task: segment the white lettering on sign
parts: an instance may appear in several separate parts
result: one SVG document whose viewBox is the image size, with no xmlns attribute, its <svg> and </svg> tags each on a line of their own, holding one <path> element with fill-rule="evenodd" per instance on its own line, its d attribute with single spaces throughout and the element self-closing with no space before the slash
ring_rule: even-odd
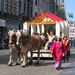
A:
<svg viewBox="0 0 75 75">
<path fill-rule="evenodd" d="M 75 37 L 75 27 L 70 27 L 69 30 L 69 37 Z"/>
<path fill-rule="evenodd" d="M 1 27 L 5 27 L 6 25 L 6 20 L 0 19 L 0 25 Z"/>
</svg>

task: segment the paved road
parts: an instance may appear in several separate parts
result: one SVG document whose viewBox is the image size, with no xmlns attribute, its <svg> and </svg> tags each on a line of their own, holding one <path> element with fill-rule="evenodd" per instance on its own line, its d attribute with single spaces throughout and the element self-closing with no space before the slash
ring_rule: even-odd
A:
<svg viewBox="0 0 75 75">
<path fill-rule="evenodd" d="M 29 65 L 25 67 L 22 67 L 19 65 L 16 66 L 15 63 L 16 59 L 16 55 L 14 55 L 14 61 L 13 66 L 8 66 L 7 64 L 9 57 L 10 56 L 1 56 L 0 59 L 0 75 L 59 75 L 57 74 L 62 75 L 60 73 L 66 69 L 68 69 L 68 67 L 74 60 L 75 62 L 75 50 L 73 49 L 71 49 L 71 52 L 70 61 L 65 63 L 62 63 L 62 69 L 59 71 L 57 71 L 54 67 L 53 60 L 49 59 L 45 60 L 47 59 L 43 59 L 41 60 L 39 65 L 36 65 L 36 59 L 34 60 L 32 65 Z"/>
<path fill-rule="evenodd" d="M 71 63 L 68 67 L 64 68 L 65 69 L 58 74 L 59 75 L 75 75 L 75 49 L 74 49 L 70 52 L 72 53 L 70 57 L 70 61 Z"/>
</svg>

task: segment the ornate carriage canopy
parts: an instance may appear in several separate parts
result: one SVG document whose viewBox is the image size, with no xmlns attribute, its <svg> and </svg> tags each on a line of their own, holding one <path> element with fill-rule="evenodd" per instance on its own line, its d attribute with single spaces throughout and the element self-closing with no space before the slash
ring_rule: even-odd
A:
<svg viewBox="0 0 75 75">
<path fill-rule="evenodd" d="M 53 25 L 57 23 L 55 22 L 65 21 L 60 17 L 59 17 L 56 15 L 55 14 L 46 12 L 47 13 L 41 12 L 38 13 L 38 14 L 28 20 L 27 23 L 31 24 L 32 25 L 38 25 L 36 24 L 40 25 L 44 24 L 45 25 L 49 24 Z"/>
</svg>

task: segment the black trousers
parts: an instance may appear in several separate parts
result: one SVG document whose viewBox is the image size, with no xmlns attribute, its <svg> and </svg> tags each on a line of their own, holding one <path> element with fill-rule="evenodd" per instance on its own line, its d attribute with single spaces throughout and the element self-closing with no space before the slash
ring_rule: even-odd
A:
<svg viewBox="0 0 75 75">
<path fill-rule="evenodd" d="M 71 50 L 68 51 L 66 56 L 63 56 L 63 62 L 67 61 L 65 60 L 69 61 L 70 51 Z"/>
</svg>

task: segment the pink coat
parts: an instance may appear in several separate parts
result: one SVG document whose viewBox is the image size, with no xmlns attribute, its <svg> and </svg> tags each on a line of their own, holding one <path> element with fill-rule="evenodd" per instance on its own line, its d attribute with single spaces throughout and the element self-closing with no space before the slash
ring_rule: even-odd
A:
<svg viewBox="0 0 75 75">
<path fill-rule="evenodd" d="M 60 61 L 62 58 L 63 49 L 63 45 L 62 42 L 54 42 L 50 49 L 51 52 L 53 56 L 54 59 L 55 57 L 56 62 Z"/>
</svg>

